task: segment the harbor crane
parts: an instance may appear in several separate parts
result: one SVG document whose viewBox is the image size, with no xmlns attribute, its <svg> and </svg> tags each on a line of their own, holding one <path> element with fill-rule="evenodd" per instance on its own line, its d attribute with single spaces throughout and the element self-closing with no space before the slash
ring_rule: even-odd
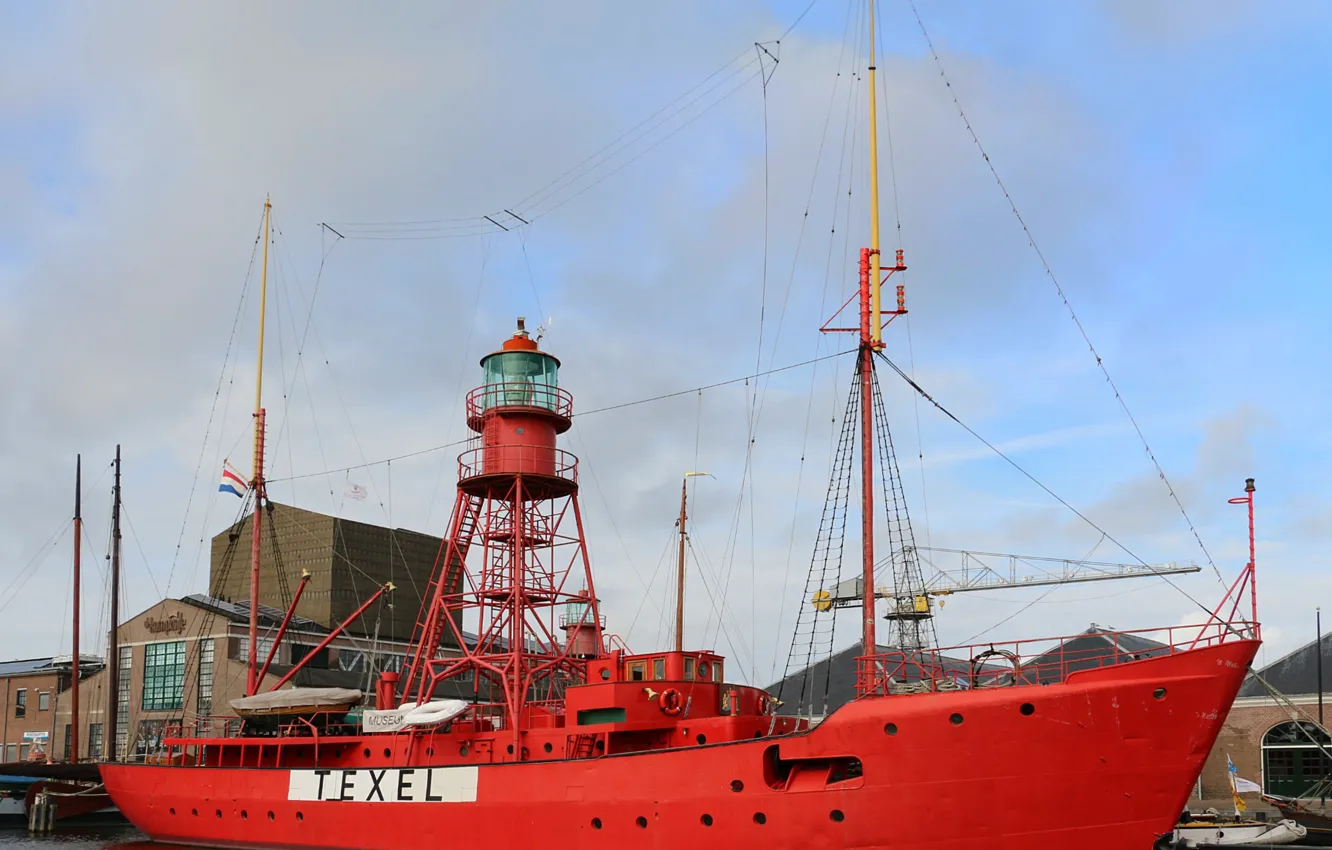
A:
<svg viewBox="0 0 1332 850">
<path fill-rule="evenodd" d="M 891 602 L 885 620 L 919 620 L 931 617 L 936 598 L 964 592 L 998 589 L 1019 588 L 1196 573 L 1201 569 L 1195 562 L 1174 561 L 1158 564 L 1129 564 L 929 547 L 907 546 L 876 563 L 875 573 L 890 572 L 895 563 L 912 559 L 934 571 L 925 570 L 922 588 L 897 591 L 891 587 L 875 585 L 874 596 Z M 862 579 L 858 577 L 841 582 L 830 589 L 819 589 L 810 600 L 818 612 L 860 605 L 862 598 Z"/>
</svg>

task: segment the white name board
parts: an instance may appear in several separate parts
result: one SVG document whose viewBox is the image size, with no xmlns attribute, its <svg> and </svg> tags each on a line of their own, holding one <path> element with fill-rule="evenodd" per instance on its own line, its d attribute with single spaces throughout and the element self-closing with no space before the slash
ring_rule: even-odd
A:
<svg viewBox="0 0 1332 850">
<path fill-rule="evenodd" d="M 409 709 L 397 709 L 395 710 L 366 710 L 362 712 L 361 718 L 362 728 L 367 732 L 387 732 L 398 731 L 405 727 L 404 721 Z"/>
<path fill-rule="evenodd" d="M 49 739 L 49 732 L 44 730 L 40 731 L 28 731 L 23 733 L 23 739 L 31 741 L 45 741 Z"/>
<path fill-rule="evenodd" d="M 477 766 L 434 768 L 331 769 L 291 771 L 289 777 L 288 801 L 325 801 L 391 803 L 475 802 L 477 795 Z"/>
</svg>

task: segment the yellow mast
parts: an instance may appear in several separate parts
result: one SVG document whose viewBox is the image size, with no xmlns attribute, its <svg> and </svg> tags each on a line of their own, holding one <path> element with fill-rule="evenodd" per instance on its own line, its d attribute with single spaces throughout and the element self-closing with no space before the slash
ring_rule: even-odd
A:
<svg viewBox="0 0 1332 850">
<path fill-rule="evenodd" d="M 875 23 L 876 12 L 874 0 L 868 0 L 869 62 L 868 68 L 869 120 L 870 235 L 871 341 L 876 348 L 881 347 L 881 307 L 880 294 L 881 286 L 879 188 L 877 139 Z"/>
<path fill-rule="evenodd" d="M 261 546 L 262 507 L 264 492 L 263 466 L 264 452 L 265 412 L 262 406 L 262 389 L 265 330 L 268 250 L 271 218 L 271 200 L 266 196 L 264 208 L 264 240 L 261 282 L 255 413 L 254 417 L 253 470 L 251 488 L 254 498 L 254 509 L 252 517 L 252 533 L 248 663 L 247 676 L 247 697 L 256 694 L 260 685 L 258 662 L 258 619 Z"/>
<path fill-rule="evenodd" d="M 260 308 L 258 342 L 256 396 L 255 407 L 256 425 L 254 446 L 257 450 L 262 438 L 262 434 L 259 428 L 259 414 L 262 408 L 262 394 L 265 329 L 268 250 L 270 235 L 271 199 L 266 197 L 264 208 L 264 239 L 261 278 Z M 263 470 L 256 466 L 252 474 L 257 481 Z M 260 458 L 256 452 L 256 462 Z"/>
</svg>

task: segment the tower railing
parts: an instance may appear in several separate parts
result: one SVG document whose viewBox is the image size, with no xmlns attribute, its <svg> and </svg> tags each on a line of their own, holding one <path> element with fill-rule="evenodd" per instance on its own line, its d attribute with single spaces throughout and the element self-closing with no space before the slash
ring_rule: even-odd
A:
<svg viewBox="0 0 1332 850">
<path fill-rule="evenodd" d="M 577 458 L 574 454 L 548 446 L 507 445 L 502 447 L 481 447 L 468 450 L 459 455 L 459 479 L 464 480 L 486 475 L 522 473 L 554 477 L 576 484 L 578 480 Z"/>
<path fill-rule="evenodd" d="M 534 408 L 546 410 L 566 419 L 572 417 L 573 398 L 570 393 L 559 387 L 538 383 L 524 381 L 486 384 L 469 392 L 466 399 L 468 420 L 478 419 L 488 410 L 507 407 Z"/>
</svg>

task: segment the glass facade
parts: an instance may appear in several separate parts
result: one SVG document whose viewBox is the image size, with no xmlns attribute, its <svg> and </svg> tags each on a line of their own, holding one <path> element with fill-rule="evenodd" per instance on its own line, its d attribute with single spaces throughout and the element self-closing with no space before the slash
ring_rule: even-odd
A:
<svg viewBox="0 0 1332 850">
<path fill-rule="evenodd" d="M 100 759 L 102 755 L 103 731 L 103 724 L 99 723 L 93 723 L 88 726 L 87 754 L 90 759 Z"/>
<path fill-rule="evenodd" d="M 184 685 L 185 659 L 185 641 L 167 641 L 147 644 L 144 648 L 145 653 L 143 687 L 141 707 L 142 711 L 174 710 L 182 707 Z"/>
<path fill-rule="evenodd" d="M 119 647 L 119 672 L 117 702 L 118 706 L 118 713 L 121 718 L 127 717 L 130 709 L 130 696 L 133 650 L 132 646 Z"/>
<path fill-rule="evenodd" d="M 197 714 L 201 716 L 211 715 L 212 711 L 212 700 L 214 676 L 214 663 L 215 643 L 213 639 L 207 638 L 199 642 L 198 678 L 197 687 Z"/>
</svg>

